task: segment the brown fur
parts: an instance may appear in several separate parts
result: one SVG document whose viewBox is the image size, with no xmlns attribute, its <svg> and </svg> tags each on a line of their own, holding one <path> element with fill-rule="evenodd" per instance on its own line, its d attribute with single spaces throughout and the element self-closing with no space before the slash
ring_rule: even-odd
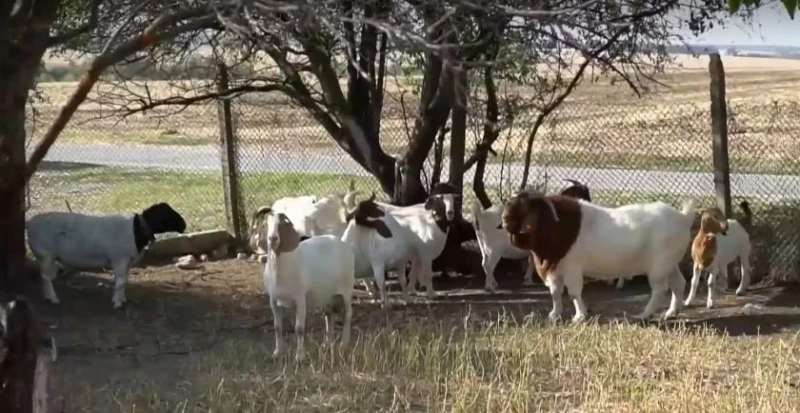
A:
<svg viewBox="0 0 800 413">
<path fill-rule="evenodd" d="M 385 217 L 385 212 L 379 208 L 377 204 L 374 201 L 376 196 L 373 191 L 371 197 L 358 203 L 354 210 L 346 214 L 346 219 L 348 222 L 353 219 L 355 219 L 357 225 L 373 229 L 377 231 L 379 235 L 385 238 L 392 238 L 393 235 L 391 231 L 380 218 Z"/>
<path fill-rule="evenodd" d="M 301 239 L 299 233 L 295 230 L 291 221 L 284 213 L 277 213 L 274 218 L 278 220 L 277 226 L 279 242 L 278 248 L 275 253 L 277 254 L 294 251 L 300 243 Z M 259 222 L 263 221 L 266 215 L 272 213 L 271 207 L 263 207 L 254 213 L 252 218 L 252 222 Z"/>
<path fill-rule="evenodd" d="M 576 241 L 580 230 L 581 218 L 581 209 L 577 200 L 568 196 L 546 196 L 536 195 L 529 192 L 520 192 L 506 203 L 502 216 L 502 226 L 508 233 L 511 244 L 518 248 L 531 251 L 535 256 L 533 261 L 541 261 L 541 265 L 536 265 L 537 273 L 544 280 L 549 272 L 557 268 L 560 261 L 565 257 Z"/>
<path fill-rule="evenodd" d="M 714 207 L 702 211 L 700 215 L 700 228 L 692 243 L 692 257 L 695 267 L 705 271 L 707 270 L 713 261 L 717 251 L 717 238 L 718 234 L 726 235 L 728 226 L 727 220 L 719 208 Z"/>
<path fill-rule="evenodd" d="M 278 220 L 277 226 L 279 242 L 276 254 L 295 251 L 300 242 L 300 234 L 295 230 L 291 221 L 284 213 L 278 213 L 275 218 Z"/>
</svg>

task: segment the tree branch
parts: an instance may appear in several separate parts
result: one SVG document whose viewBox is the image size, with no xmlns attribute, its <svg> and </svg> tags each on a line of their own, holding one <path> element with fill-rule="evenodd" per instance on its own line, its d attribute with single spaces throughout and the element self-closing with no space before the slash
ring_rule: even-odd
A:
<svg viewBox="0 0 800 413">
<path fill-rule="evenodd" d="M 271 92 L 281 92 L 291 97 L 292 91 L 286 84 L 268 84 L 259 86 L 251 85 L 244 85 L 230 88 L 224 91 L 220 91 L 210 92 L 195 96 L 190 97 L 172 96 L 164 99 L 152 100 L 139 99 L 140 104 L 137 108 L 128 109 L 122 117 L 124 118 L 134 114 L 148 111 L 163 106 L 188 106 L 209 100 L 222 99 L 231 99 L 247 93 L 258 92 L 266 93 Z"/>
<path fill-rule="evenodd" d="M 46 155 L 52 145 L 92 88 L 104 70 L 127 56 L 150 47 L 156 43 L 171 39 L 181 34 L 211 26 L 216 23 L 216 15 L 209 16 L 206 8 L 193 8 L 171 14 L 163 14 L 153 21 L 140 35 L 130 38 L 111 51 L 95 58 L 89 69 L 82 77 L 78 86 L 35 148 L 27 164 L 25 175 L 25 183 L 29 181 Z"/>
<path fill-rule="evenodd" d="M 100 4 L 102 0 L 92 0 L 90 7 L 90 13 L 88 21 L 84 25 L 56 36 L 50 36 L 47 42 L 48 48 L 71 40 L 77 37 L 87 33 L 94 29 L 97 25 L 98 21 L 98 12 Z"/>
<path fill-rule="evenodd" d="M 589 65 L 601 54 L 610 48 L 621 36 L 629 31 L 628 28 L 623 28 L 615 33 L 605 44 L 584 58 L 575 75 L 570 81 L 567 86 L 555 99 L 550 101 L 546 106 L 542 108 L 528 137 L 525 156 L 523 174 L 519 188 L 520 191 L 524 190 L 527 184 L 530 168 L 530 163 L 532 152 L 532 145 L 539 128 L 543 124 L 545 119 L 557 108 L 561 105 L 566 98 L 571 94 L 582 78 L 583 74 Z"/>
</svg>

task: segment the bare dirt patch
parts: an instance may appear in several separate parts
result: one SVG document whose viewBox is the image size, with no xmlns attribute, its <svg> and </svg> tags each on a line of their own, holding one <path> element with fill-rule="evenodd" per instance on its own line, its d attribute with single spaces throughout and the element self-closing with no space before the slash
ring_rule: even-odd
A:
<svg viewBox="0 0 800 413">
<path fill-rule="evenodd" d="M 62 302 L 59 308 L 36 301 L 48 332 L 56 337 L 60 350 L 53 381 L 53 406 L 66 412 L 131 412 L 180 411 L 181 406 L 187 411 L 260 411 L 235 408 L 216 410 L 209 407 L 213 386 L 222 386 L 219 378 L 191 376 L 196 367 L 214 361 L 225 364 L 222 353 L 239 352 L 244 362 L 264 363 L 273 347 L 271 316 L 263 294 L 261 279 L 262 264 L 231 260 L 207 263 L 203 270 L 185 271 L 169 266 L 135 269 L 127 288 L 128 306 L 122 311 L 111 311 L 110 276 L 83 274 L 55 283 Z M 548 292 L 540 285 L 528 288 L 520 287 L 521 276 L 508 275 L 499 277 L 500 289 L 493 296 L 482 291 L 483 277 L 437 278 L 436 289 L 444 295 L 431 302 L 419 297 L 416 303 L 383 311 L 376 305 L 360 298 L 354 308 L 354 336 L 361 340 L 387 328 L 420 324 L 463 326 L 466 318 L 492 322 L 500 312 L 519 320 L 531 314 L 544 316 L 551 307 Z M 776 288 L 755 288 L 744 297 L 735 297 L 731 294 L 718 298 L 718 308 L 708 311 L 704 306 L 704 288 L 699 292 L 697 301 L 681 316 L 681 327 L 663 326 L 667 329 L 706 325 L 715 331 L 737 336 L 788 334 L 798 329 L 800 314 L 796 307 L 799 295 Z M 650 290 L 645 280 L 635 280 L 620 291 L 603 283 L 594 283 L 585 289 L 584 296 L 592 312 L 598 314 L 602 324 L 642 310 Z M 323 325 L 320 317 L 309 317 L 310 344 L 321 342 Z M 757 303 L 765 307 L 754 315 L 746 314 L 742 306 L 747 303 Z M 572 316 L 572 306 L 567 304 L 564 316 Z M 328 411 L 322 405 L 314 411 Z"/>
</svg>

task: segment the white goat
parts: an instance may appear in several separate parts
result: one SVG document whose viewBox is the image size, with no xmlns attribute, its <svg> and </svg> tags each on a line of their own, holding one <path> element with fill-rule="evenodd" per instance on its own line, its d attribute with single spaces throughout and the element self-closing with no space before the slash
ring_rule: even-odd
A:
<svg viewBox="0 0 800 413">
<path fill-rule="evenodd" d="M 684 303 L 687 307 L 695 297 L 701 274 L 704 270 L 709 272 L 708 281 L 708 289 L 706 306 L 711 309 L 714 304 L 714 292 L 717 276 L 721 276 L 726 285 L 729 276 L 727 266 L 737 258 L 741 261 L 741 277 L 740 284 L 736 291 L 736 295 L 744 294 L 750 283 L 750 264 L 749 260 L 752 247 L 749 234 L 740 222 L 734 219 L 725 219 L 724 214 L 717 208 L 711 208 L 701 213 L 701 226 L 692 244 L 693 272 L 689 293 Z M 752 216 L 749 207 L 744 206 L 745 218 L 750 223 Z"/>
<path fill-rule="evenodd" d="M 114 278 L 114 292 L 112 300 L 114 310 L 120 308 L 126 302 L 125 289 L 132 263 L 139 258 L 142 251 L 150 242 L 154 241 L 156 234 L 171 232 L 183 233 L 187 227 L 184 218 L 167 203 L 158 203 L 133 216 L 117 215 L 107 215 L 99 216 L 68 212 L 48 212 L 33 216 L 26 223 L 27 236 L 29 247 L 41 266 L 43 292 L 45 300 L 56 304 L 60 302 L 51 283 L 56 278 L 59 264 L 66 272 L 87 271 L 96 271 L 113 266 Z"/>
<path fill-rule="evenodd" d="M 497 286 L 494 276 L 494 271 L 501 258 L 520 260 L 528 258 L 530 252 L 513 246 L 504 230 L 498 227 L 501 223 L 501 217 L 504 207 L 503 205 L 496 205 L 484 210 L 477 199 L 472 200 L 472 212 L 474 219 L 473 225 L 475 229 L 477 239 L 482 256 L 482 266 L 485 273 L 485 289 L 493 292 Z M 523 285 L 533 285 L 532 277 L 533 267 L 526 263 Z"/>
<path fill-rule="evenodd" d="M 263 275 L 265 290 L 269 297 L 270 307 L 273 314 L 276 339 L 276 346 L 272 356 L 279 357 L 284 351 L 283 328 L 283 308 L 295 308 L 295 330 L 297 341 L 296 360 L 301 361 L 305 358 L 304 340 L 306 315 L 309 310 L 322 309 L 325 313 L 326 330 L 328 341 L 333 339 L 332 313 L 336 311 L 335 307 L 341 306 L 344 319 L 341 344 L 346 346 L 349 342 L 352 313 L 352 300 L 355 266 L 354 252 L 350 245 L 333 235 L 314 236 L 301 243 L 299 234 L 288 217 L 282 213 L 272 213 L 269 207 L 263 207 L 255 213 L 260 216 L 267 214 L 266 224 L 264 229 L 268 256 Z"/>
<path fill-rule="evenodd" d="M 329 234 L 341 237 L 346 226 L 345 213 L 355 207 L 355 197 L 360 191 L 352 189 L 354 184 L 351 180 L 351 190 L 343 196 L 339 194 L 334 194 L 321 198 L 314 196 L 287 197 L 276 200 L 270 208 L 271 211 L 284 213 L 293 223 L 295 229 L 303 239 L 317 235 Z M 259 227 L 262 223 L 260 219 L 251 222 L 250 245 L 253 250 L 260 254 L 266 253 L 259 245 L 259 237 L 261 233 Z"/>
<path fill-rule="evenodd" d="M 691 240 L 691 228 L 694 218 L 694 200 L 688 200 L 681 211 L 663 202 L 626 205 L 613 209 L 563 196 L 549 196 L 545 197 L 523 192 L 509 199 L 502 216 L 503 227 L 509 234 L 512 244 L 519 248 L 532 250 L 537 272 L 545 278 L 553 300 L 553 309 L 548 316 L 552 319 L 559 319 L 563 310 L 562 294 L 565 284 L 577 310 L 573 322 L 585 321 L 587 311 L 582 295 L 584 274 L 602 280 L 644 274 L 648 276 L 652 291 L 649 301 L 637 318 L 648 319 L 659 306 L 665 292 L 670 289 L 673 297 L 664 318 L 675 316 L 682 308 L 685 282 L 678 266 Z"/>
<path fill-rule="evenodd" d="M 380 202 L 374 203 L 383 210 L 392 215 L 399 224 L 413 234 L 411 240 L 416 252 L 411 259 L 411 267 L 409 275 L 410 292 L 416 292 L 416 286 L 417 280 L 421 279 L 425 287 L 428 297 L 433 299 L 436 295 L 432 283 L 432 261 L 442 253 L 445 246 L 450 226 L 455 215 L 455 200 L 460 197 L 454 186 L 446 183 L 439 183 L 433 189 L 425 203 L 408 206 L 397 206 Z"/>
<path fill-rule="evenodd" d="M 348 225 L 341 239 L 353 247 L 355 254 L 356 279 L 363 279 L 373 295 L 376 295 L 370 279 L 374 279 L 377 283 L 382 307 L 386 306 L 385 272 L 390 271 L 397 271 L 403 294 L 403 299 L 407 302 L 409 298 L 405 272 L 406 263 L 418 256 L 415 242 L 416 236 L 407 229 L 399 224 L 392 214 L 388 214 L 374 202 L 375 193 L 371 197 L 359 203 L 356 208 L 347 214 Z"/>
</svg>

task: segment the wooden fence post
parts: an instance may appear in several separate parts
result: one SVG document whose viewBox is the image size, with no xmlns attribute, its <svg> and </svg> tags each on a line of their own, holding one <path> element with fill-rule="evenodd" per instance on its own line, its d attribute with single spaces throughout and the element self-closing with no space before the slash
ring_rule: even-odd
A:
<svg viewBox="0 0 800 413">
<path fill-rule="evenodd" d="M 227 225 L 228 229 L 233 235 L 237 248 L 244 244 L 244 229 L 242 223 L 242 213 L 238 169 L 238 154 L 236 148 L 236 135 L 233 119 L 230 99 L 225 98 L 218 100 L 218 114 L 220 133 L 220 146 L 223 180 L 223 186 Z M 229 89 L 229 79 L 227 69 L 224 64 L 218 64 L 218 86 L 221 96 Z"/>
<path fill-rule="evenodd" d="M 710 75 L 710 100 L 712 127 L 712 142 L 715 190 L 717 205 L 728 218 L 732 217 L 731 193 L 730 188 L 730 171 L 728 145 L 727 115 L 725 73 L 721 58 L 718 53 L 712 53 L 710 57 L 709 69 Z M 734 287 L 734 278 L 729 276 L 727 288 Z M 728 269 L 728 274 L 733 274 L 733 264 L 729 264 Z"/>
</svg>

